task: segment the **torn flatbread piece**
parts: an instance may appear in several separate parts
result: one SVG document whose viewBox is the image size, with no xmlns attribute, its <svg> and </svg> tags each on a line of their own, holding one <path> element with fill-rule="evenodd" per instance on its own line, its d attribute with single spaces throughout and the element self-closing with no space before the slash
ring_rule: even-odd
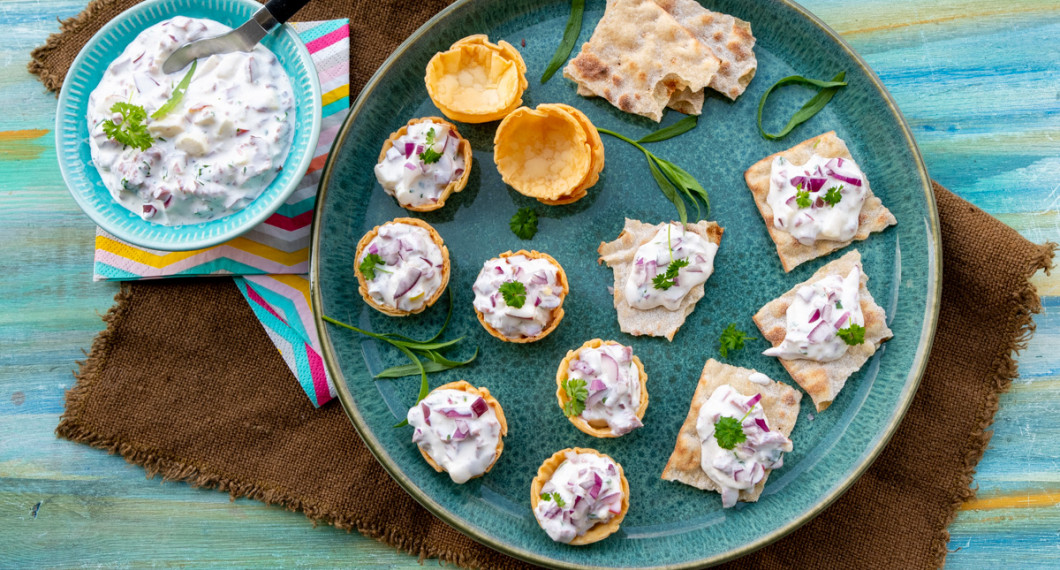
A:
<svg viewBox="0 0 1060 570">
<path fill-rule="evenodd" d="M 841 241 L 819 239 L 810 245 L 803 244 L 787 231 L 777 228 L 774 209 L 768 202 L 773 164 L 778 157 L 795 166 L 805 165 L 816 157 L 839 158 L 848 161 L 854 161 L 845 143 L 832 131 L 804 141 L 789 149 L 762 159 L 750 167 L 745 173 L 745 181 L 764 220 L 768 231 L 776 246 L 779 257 L 785 272 L 789 272 L 798 265 L 847 246 L 856 240 L 864 240 L 872 233 L 881 231 L 897 223 L 894 216 L 870 190 L 867 178 L 863 179 L 865 197 L 858 216 L 856 230 L 851 239 Z"/>
<path fill-rule="evenodd" d="M 644 116 L 658 122 L 674 92 L 687 88 L 691 91 L 699 91 L 708 85 L 720 65 L 719 59 L 704 45 L 652 0 L 613 0 L 608 2 L 603 16 L 590 39 L 564 69 L 564 76 L 624 111 Z"/>
<path fill-rule="evenodd" d="M 666 106 L 671 109 L 689 115 L 701 115 L 705 97 L 703 90 L 693 91 L 686 87 L 673 92 Z M 577 94 L 586 97 L 595 97 L 596 94 L 582 85 L 578 85 Z"/>
<path fill-rule="evenodd" d="M 779 358 L 780 362 L 794 379 L 811 397 L 818 412 L 824 411 L 831 404 L 852 374 L 860 369 L 884 342 L 894 335 L 887 325 L 885 312 L 874 300 L 866 285 L 869 277 L 861 270 L 857 296 L 864 322 L 864 343 L 848 346 L 845 353 L 837 359 L 825 362 L 801 358 L 797 359 Z M 855 268 L 860 270 L 861 260 L 860 252 L 856 249 L 823 266 L 807 280 L 797 285 L 783 295 L 765 305 L 752 318 L 765 338 L 776 348 L 783 342 L 787 333 L 787 314 L 801 288 L 821 281 L 832 276 L 847 277 Z M 827 320 L 826 316 L 818 315 L 819 320 Z"/>
<path fill-rule="evenodd" d="M 601 244 L 598 249 L 600 263 L 604 263 L 614 271 L 614 304 L 621 330 L 632 335 L 664 336 L 670 341 L 704 294 L 704 284 L 713 271 L 713 261 L 724 230 L 715 222 L 702 221 L 685 224 L 683 231 L 679 222 L 649 224 L 626 218 L 623 230 L 616 240 Z M 678 269 L 671 284 L 666 278 L 666 273 L 673 260 L 687 260 L 688 264 Z"/>
<path fill-rule="evenodd" d="M 680 482 L 697 488 L 726 494 L 726 489 L 707 474 L 702 465 L 704 443 L 697 428 L 701 409 L 718 389 L 728 385 L 740 395 L 745 396 L 761 395 L 757 403 L 764 413 L 768 428 L 789 438 L 799 415 L 801 395 L 797 390 L 753 370 L 724 364 L 710 358 L 705 364 L 692 400 L 688 414 L 678 434 L 674 450 L 661 475 L 663 480 Z M 751 486 L 739 490 L 737 497 L 739 501 L 754 502 L 759 499 L 771 469 L 765 469 L 754 476 L 762 478 Z"/>
<path fill-rule="evenodd" d="M 654 0 L 656 4 L 676 19 L 678 23 L 688 30 L 719 59 L 719 68 L 709 83 L 709 87 L 733 100 L 743 93 L 755 74 L 757 67 L 757 61 L 753 49 L 756 41 L 751 32 L 751 27 L 749 23 L 729 15 L 708 10 L 695 0 Z M 700 93 L 699 107 L 702 108 L 702 93 Z M 670 105 L 675 109 L 680 110 L 677 106 Z"/>
</svg>

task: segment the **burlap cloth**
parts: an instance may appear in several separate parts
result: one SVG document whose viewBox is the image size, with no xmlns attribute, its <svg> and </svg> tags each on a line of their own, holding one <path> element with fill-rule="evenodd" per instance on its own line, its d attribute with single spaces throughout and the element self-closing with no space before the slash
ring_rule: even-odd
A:
<svg viewBox="0 0 1060 570">
<path fill-rule="evenodd" d="M 227 278 L 126 283 L 79 372 L 57 431 L 60 436 L 118 453 L 154 474 L 303 511 L 311 519 L 358 531 L 410 553 L 470 567 L 517 568 L 525 565 L 476 543 L 430 515 L 391 479 L 362 443 L 337 402 L 314 410 L 234 284 Z M 1029 276 L 1050 265 L 1055 244 L 1035 245 L 984 212 L 935 185 L 943 238 L 944 293 L 934 346 L 920 389 L 893 439 L 865 475 L 821 515 L 787 537 L 738 561 L 739 567 L 918 568 L 942 566 L 947 550 L 948 526 L 960 504 L 973 495 L 970 485 L 975 467 L 987 445 L 999 395 L 1018 373 L 1013 356 L 1034 330 L 1031 314 L 1042 310 Z M 362 1 L 314 0 L 297 17 L 304 20 L 350 17 L 351 29 L 351 94 L 357 93 L 388 53 L 447 2 L 387 0 Z M 136 0 L 93 0 L 81 15 L 61 23 L 61 31 L 34 52 L 30 68 L 48 88 L 56 91 L 78 50 L 100 26 Z"/>
</svg>

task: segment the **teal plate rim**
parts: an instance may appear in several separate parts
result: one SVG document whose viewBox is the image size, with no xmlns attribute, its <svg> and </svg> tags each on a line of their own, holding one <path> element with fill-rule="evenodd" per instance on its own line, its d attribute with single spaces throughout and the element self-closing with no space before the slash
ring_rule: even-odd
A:
<svg viewBox="0 0 1060 570">
<path fill-rule="evenodd" d="M 148 26 L 178 15 L 210 18 L 234 28 L 250 18 L 261 5 L 251 0 L 149 0 L 126 10 L 106 23 L 82 48 L 71 65 L 59 94 L 55 125 L 55 145 L 60 171 L 69 192 L 83 212 L 105 231 L 125 241 L 142 247 L 165 251 L 187 251 L 214 246 L 237 237 L 261 223 L 278 210 L 299 185 L 315 154 L 322 122 L 322 93 L 316 69 L 308 50 L 292 27 L 286 24 L 262 40 L 261 44 L 274 53 L 288 73 L 295 96 L 295 133 L 281 172 L 245 209 L 207 222 L 177 226 L 167 226 L 147 221 L 119 204 L 112 198 L 91 162 L 85 119 L 88 97 L 105 70 L 130 40 Z"/>
<path fill-rule="evenodd" d="M 802 6 L 790 0 L 771 0 L 772 4 L 792 10 L 813 26 L 857 65 L 886 104 L 913 159 L 918 185 L 923 192 L 925 203 L 927 281 L 925 307 L 916 352 L 890 419 L 865 449 L 854 468 L 812 507 L 771 532 L 766 533 L 737 548 L 677 564 L 642 566 L 646 568 L 682 569 L 703 567 L 735 559 L 765 546 L 787 535 L 815 517 L 843 494 L 868 468 L 891 439 L 911 403 L 925 371 L 938 320 L 941 289 L 941 238 L 937 208 L 929 176 L 913 136 L 897 105 L 873 70 L 834 30 Z M 466 5 L 479 0 L 457 0 L 425 23 L 400 45 L 370 78 L 354 103 L 334 142 L 323 170 L 313 223 L 310 275 L 311 297 L 315 324 L 322 343 L 324 361 L 332 375 L 340 402 L 363 441 L 396 482 L 433 514 L 473 539 L 498 551 L 532 563 L 560 568 L 605 568 L 559 560 L 497 540 L 446 509 L 402 472 L 366 423 L 343 376 L 327 325 L 322 318 L 321 268 L 320 264 L 321 222 L 328 187 L 334 166 L 335 151 L 346 137 L 370 94 L 403 54 L 430 31 Z M 791 145 L 806 137 L 791 136 Z"/>
</svg>

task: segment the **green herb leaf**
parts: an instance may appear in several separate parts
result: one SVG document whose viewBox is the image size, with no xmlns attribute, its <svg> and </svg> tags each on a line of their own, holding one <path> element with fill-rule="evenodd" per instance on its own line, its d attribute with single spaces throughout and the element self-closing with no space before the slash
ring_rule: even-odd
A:
<svg viewBox="0 0 1060 570">
<path fill-rule="evenodd" d="M 197 60 L 194 59 L 189 70 L 175 88 L 168 100 L 151 115 L 151 119 L 161 119 L 177 107 L 181 101 L 189 85 L 197 65 Z"/>
<path fill-rule="evenodd" d="M 537 231 L 537 222 L 538 220 L 536 212 L 531 208 L 527 207 L 522 207 L 512 217 L 509 224 L 512 232 L 521 239 L 528 240 L 533 238 Z"/>
<path fill-rule="evenodd" d="M 426 135 L 425 150 L 418 155 L 421 161 L 425 164 L 432 164 L 438 162 L 443 153 L 436 152 L 433 148 L 436 134 L 433 127 L 428 130 Z"/>
<path fill-rule="evenodd" d="M 522 307 L 525 302 L 526 292 L 525 286 L 520 282 L 512 280 L 504 283 L 499 287 L 499 291 L 502 295 L 505 303 L 509 306 L 517 309 Z"/>
<path fill-rule="evenodd" d="M 124 145 L 133 147 L 144 151 L 151 147 L 154 141 L 144 123 L 147 118 L 147 114 L 143 107 L 123 102 L 117 102 L 110 109 L 110 113 L 120 113 L 122 117 L 121 125 L 116 124 L 110 119 L 104 120 L 102 124 L 103 131 L 107 137 Z"/>
<path fill-rule="evenodd" d="M 431 351 L 426 351 L 427 361 L 422 361 L 422 365 L 427 374 L 444 371 L 469 364 L 474 361 L 478 353 L 478 348 L 476 348 L 475 353 L 468 359 L 464 361 L 454 361 L 443 358 L 437 352 Z M 419 374 L 419 367 L 415 364 L 409 364 L 388 368 L 375 375 L 374 378 L 378 379 L 383 378 L 396 378 Z"/>
<path fill-rule="evenodd" d="M 568 379 L 563 381 L 562 387 L 568 399 L 564 406 L 564 412 L 567 417 L 580 415 L 585 410 L 585 402 L 588 396 L 588 392 L 586 386 L 586 382 L 582 379 Z"/>
<path fill-rule="evenodd" d="M 719 353 L 723 358 L 727 358 L 729 350 L 739 350 L 744 348 L 744 342 L 747 340 L 756 340 L 756 337 L 750 337 L 743 331 L 736 329 L 736 323 L 730 323 L 723 331 L 719 339 Z"/>
<path fill-rule="evenodd" d="M 839 329 L 836 335 L 848 345 L 852 346 L 862 344 L 865 342 L 864 336 L 865 332 L 865 328 L 862 326 L 851 322 L 847 328 Z"/>
<path fill-rule="evenodd" d="M 757 114 L 758 129 L 763 137 L 770 140 L 776 140 L 782 138 L 791 132 L 795 127 L 811 118 L 824 108 L 839 89 L 847 85 L 845 81 L 845 71 L 839 73 L 830 81 L 815 80 L 797 75 L 783 78 L 766 90 L 760 101 Z M 777 88 L 794 83 L 816 86 L 820 89 L 817 94 L 803 105 L 792 117 L 784 128 L 780 132 L 773 134 L 766 132 L 762 125 L 762 113 L 768 96 Z"/>
<path fill-rule="evenodd" d="M 746 441 L 746 435 L 743 431 L 742 426 L 742 420 L 737 420 L 731 417 L 721 417 L 715 424 L 715 437 L 720 447 L 731 451 L 738 444 Z"/>
<path fill-rule="evenodd" d="M 833 207 L 840 202 L 842 198 L 841 191 L 840 187 L 830 187 L 827 191 L 823 199 L 826 203 Z"/>
<path fill-rule="evenodd" d="M 572 0 L 571 5 L 571 12 L 564 33 L 563 37 L 554 54 L 541 77 L 540 83 L 545 84 L 563 64 L 567 59 L 574 47 L 581 30 L 582 18 L 584 10 L 584 0 Z"/>
<path fill-rule="evenodd" d="M 799 189 L 796 194 L 796 203 L 800 209 L 810 207 L 812 202 L 809 195 L 809 192 Z"/>
<path fill-rule="evenodd" d="M 366 279 L 371 280 L 375 280 L 375 271 L 377 266 L 386 266 L 385 261 L 378 254 L 370 253 L 362 261 L 359 266 L 359 270 Z M 381 269 L 379 270 L 386 272 L 385 270 Z"/>
<path fill-rule="evenodd" d="M 653 277 L 653 288 L 666 291 L 674 285 L 674 280 L 678 275 L 679 269 L 689 265 L 688 259 L 679 259 L 671 262 L 664 273 L 659 274 Z"/>
<path fill-rule="evenodd" d="M 655 157 L 649 151 L 644 151 L 652 175 L 663 194 L 673 203 L 677 210 L 679 219 L 683 225 L 687 223 L 687 210 L 684 201 L 680 196 L 676 188 L 670 180 L 663 174 L 655 164 Z"/>
<path fill-rule="evenodd" d="M 688 115 L 671 125 L 660 129 L 640 138 L 636 142 L 642 144 L 662 141 L 682 134 L 696 127 L 697 126 L 698 116 L 692 115 Z"/>
</svg>

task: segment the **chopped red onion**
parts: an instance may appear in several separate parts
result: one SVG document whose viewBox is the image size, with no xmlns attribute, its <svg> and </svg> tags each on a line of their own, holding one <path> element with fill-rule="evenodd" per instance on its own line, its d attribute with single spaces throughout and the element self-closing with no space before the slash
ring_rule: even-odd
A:
<svg viewBox="0 0 1060 570">
<path fill-rule="evenodd" d="M 413 171 L 415 171 L 419 169 L 420 168 L 416 165 L 412 163 L 408 162 L 407 161 L 404 165 L 406 169 Z"/>
<path fill-rule="evenodd" d="M 763 418 L 755 418 L 755 422 L 763 431 L 768 432 L 770 431 L 766 422 Z"/>
<path fill-rule="evenodd" d="M 539 284 L 543 285 L 548 283 L 548 279 L 546 274 L 544 270 L 541 270 L 534 272 L 531 279 L 531 283 L 535 284 Z"/>
<path fill-rule="evenodd" d="M 862 180 L 854 177 L 842 175 L 832 170 L 828 173 L 831 177 L 853 186 L 860 187 L 862 186 Z"/>
<path fill-rule="evenodd" d="M 406 142 L 404 145 L 404 156 L 406 159 L 410 157 L 415 147 L 415 144 L 411 142 Z"/>
<path fill-rule="evenodd" d="M 619 371 L 617 362 L 611 356 L 606 353 L 601 353 L 602 374 L 618 379 L 619 375 Z"/>
<path fill-rule="evenodd" d="M 420 280 L 422 273 L 419 269 L 413 268 L 401 280 L 396 287 L 397 291 L 395 295 L 395 299 L 400 298 L 410 291 L 416 284 Z"/>
<path fill-rule="evenodd" d="M 463 168 L 458 168 L 454 170 L 453 177 L 454 179 L 459 177 L 463 174 L 465 169 Z"/>
<path fill-rule="evenodd" d="M 595 472 L 593 473 L 594 479 L 594 483 L 589 489 L 589 493 L 592 498 L 597 498 L 603 484 L 603 480 L 600 475 Z"/>
<path fill-rule="evenodd" d="M 483 398 L 479 397 L 471 404 L 471 408 L 472 412 L 479 416 L 484 414 L 489 410 L 488 405 Z"/>
<path fill-rule="evenodd" d="M 758 393 L 752 397 L 748 400 L 747 405 L 746 403 L 748 409 L 752 407 L 756 404 L 761 400 L 761 395 L 762 394 Z"/>
<path fill-rule="evenodd" d="M 835 329 L 838 330 L 840 329 L 850 316 L 850 311 L 845 311 L 836 321 L 834 325 Z"/>
<path fill-rule="evenodd" d="M 471 418 L 474 416 L 469 412 L 466 413 L 455 409 L 448 409 L 443 411 L 444 415 L 450 418 Z"/>
<path fill-rule="evenodd" d="M 807 338 L 812 343 L 819 343 L 827 341 L 833 334 L 829 329 L 828 323 L 826 321 L 822 320 L 812 329 Z"/>
<path fill-rule="evenodd" d="M 821 315 L 821 313 L 820 309 L 816 309 L 809 319 L 808 323 L 812 323 L 819 319 Z"/>
<path fill-rule="evenodd" d="M 426 426 L 430 426 L 431 424 L 429 418 L 431 409 L 424 403 L 420 404 Z"/>
<path fill-rule="evenodd" d="M 590 384 L 589 389 L 590 392 L 595 392 L 603 390 L 607 388 L 606 384 L 598 378 L 594 378 Z"/>
<path fill-rule="evenodd" d="M 143 214 L 148 217 L 152 217 L 156 213 L 156 209 L 153 205 L 149 204 L 143 204 Z"/>
<path fill-rule="evenodd" d="M 420 144 L 415 146 L 415 153 L 418 155 L 425 153 L 425 149 L 424 145 Z"/>
<path fill-rule="evenodd" d="M 498 274 L 503 274 L 504 272 L 503 268 L 499 265 L 495 267 L 495 272 Z"/>
</svg>

